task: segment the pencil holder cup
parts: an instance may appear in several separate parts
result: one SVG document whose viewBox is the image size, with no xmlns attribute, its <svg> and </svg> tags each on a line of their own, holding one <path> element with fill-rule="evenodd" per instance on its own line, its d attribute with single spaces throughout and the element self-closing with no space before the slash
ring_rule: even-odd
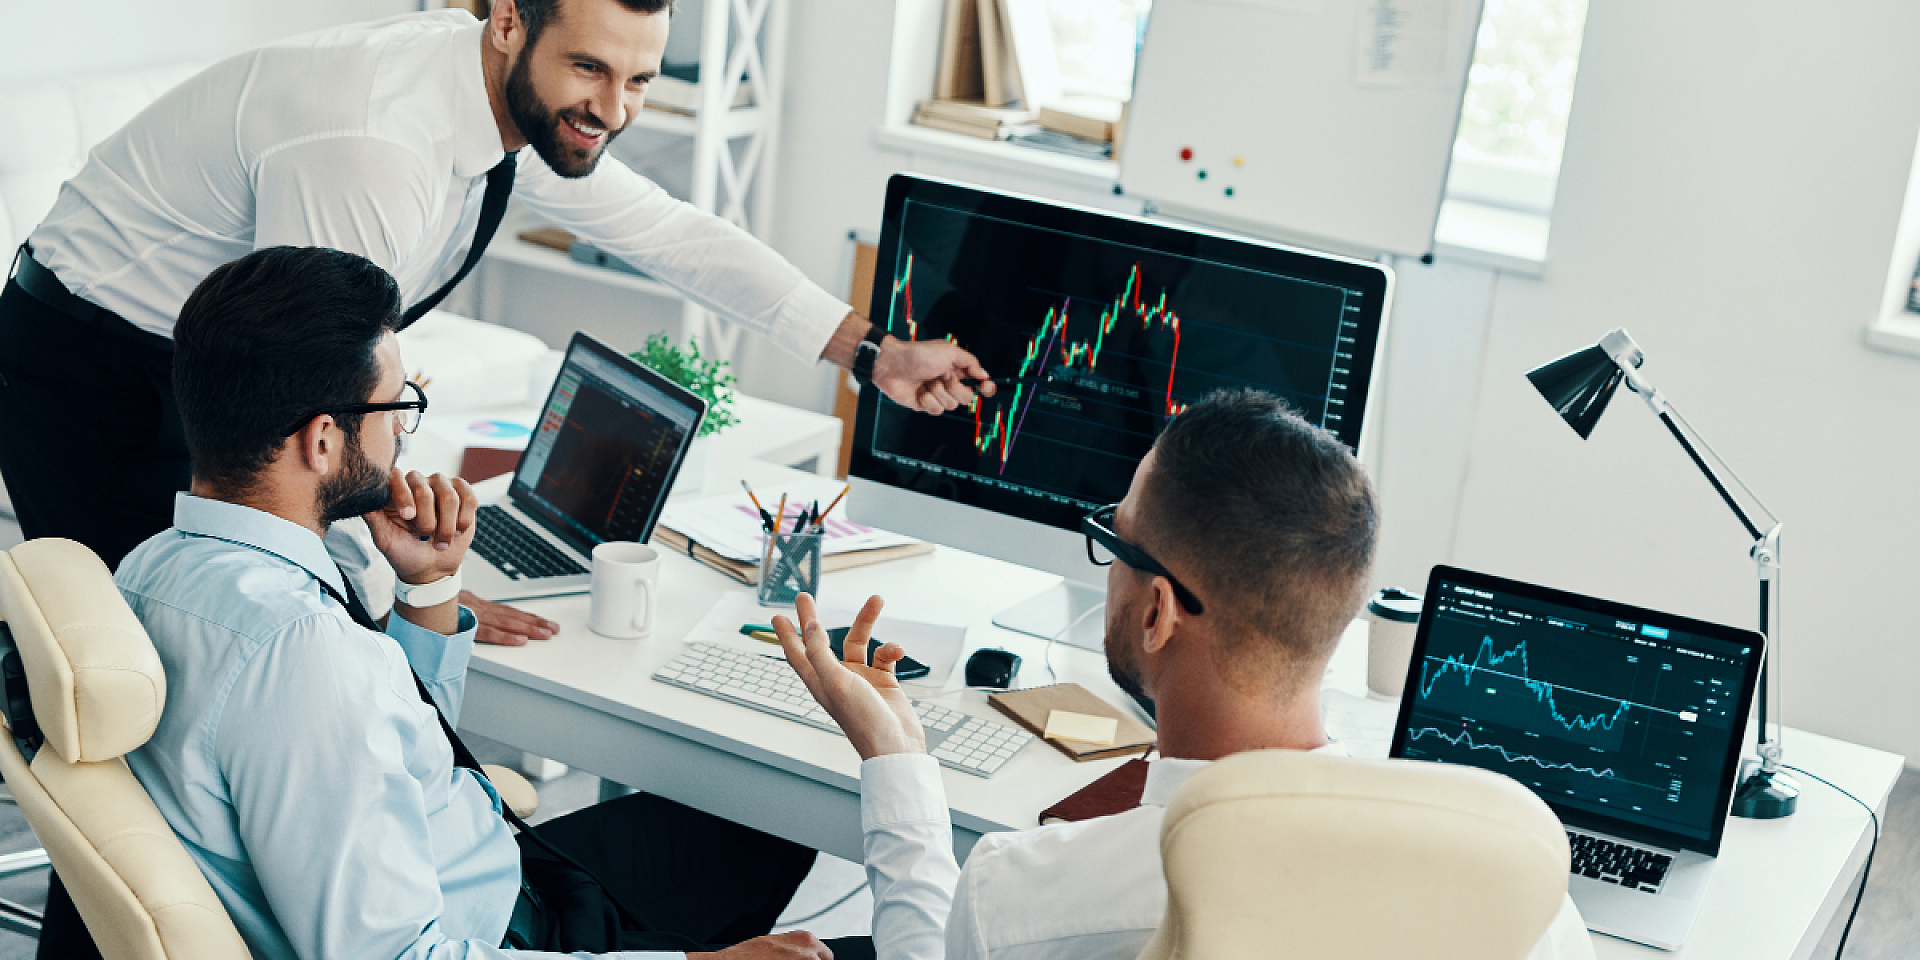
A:
<svg viewBox="0 0 1920 960">
<path fill-rule="evenodd" d="M 805 592 L 817 598 L 821 571 L 821 550 L 826 536 L 822 533 L 776 533 L 765 536 L 757 592 L 758 603 L 768 606 L 784 606 L 792 604 L 799 593 Z"/>
</svg>

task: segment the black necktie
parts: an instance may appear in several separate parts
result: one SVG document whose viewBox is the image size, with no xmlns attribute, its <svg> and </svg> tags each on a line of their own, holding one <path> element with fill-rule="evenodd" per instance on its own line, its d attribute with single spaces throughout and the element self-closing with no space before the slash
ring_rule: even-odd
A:
<svg viewBox="0 0 1920 960">
<path fill-rule="evenodd" d="M 537 833 L 520 817 L 502 802 L 500 809 L 504 819 L 526 837 L 558 860 L 578 870 L 606 893 L 607 899 L 634 930 L 647 931 L 656 929 L 649 925 L 610 892 L 610 888 L 594 874 L 569 855 L 557 849 Z M 487 777 L 474 756 L 461 740 L 440 709 L 423 682 L 410 667 L 420 698 L 433 709 L 451 749 L 455 765 L 473 770 L 483 781 Z M 356 624 L 375 633 L 384 633 L 357 595 L 350 578 L 337 566 L 344 588 L 344 596 L 334 591 L 326 581 L 320 580 L 321 588 L 343 606 Z"/>
<path fill-rule="evenodd" d="M 454 276 L 439 289 L 404 312 L 401 328 L 408 326 L 440 303 L 469 273 L 479 260 L 502 220 L 514 180 L 517 153 L 507 153 L 499 163 L 489 171 L 474 238 L 464 261 Z"/>
<path fill-rule="evenodd" d="M 448 722 L 418 675 L 410 670 L 416 682 L 416 688 L 422 700 L 434 709 L 440 725 L 450 745 L 455 765 L 473 770 L 484 775 L 477 761 Z M 356 624 L 376 633 L 383 632 L 355 591 L 351 579 L 341 570 L 341 576 L 345 591 L 344 597 L 336 596 Z M 519 818 L 503 807 L 507 819 L 522 830 L 526 828 Z M 327 592 L 332 593 L 331 587 L 322 580 L 321 585 Z"/>
</svg>

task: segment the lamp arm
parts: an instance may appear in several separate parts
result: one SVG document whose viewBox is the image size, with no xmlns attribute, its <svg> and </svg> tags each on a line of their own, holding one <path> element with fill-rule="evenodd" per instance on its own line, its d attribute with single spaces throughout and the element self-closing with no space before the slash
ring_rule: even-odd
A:
<svg viewBox="0 0 1920 960">
<path fill-rule="evenodd" d="M 1644 400 L 1655 415 L 1661 420 L 1740 522 L 1756 546 L 1766 535 L 1741 506 L 1719 475 L 1722 471 L 1751 496 L 1770 525 L 1777 526 L 1779 521 L 1715 451 L 1702 440 L 1700 446 L 1705 446 L 1721 469 L 1715 470 L 1688 435 L 1692 428 L 1658 389 L 1649 383 L 1637 370 L 1638 348 L 1627 338 L 1630 355 L 1614 350 L 1612 343 L 1603 343 L 1624 375 L 1625 386 Z"/>
<path fill-rule="evenodd" d="M 1781 746 L 1769 731 L 1769 705 L 1773 698 L 1770 686 L 1778 672 L 1768 668 L 1778 653 L 1781 576 L 1780 548 L 1783 525 L 1710 447 L 1706 448 L 1723 471 L 1753 498 L 1771 527 L 1762 532 L 1688 435 L 1692 428 L 1664 396 L 1638 373 L 1631 357 L 1615 355 L 1616 362 L 1624 373 L 1627 387 L 1642 398 L 1668 429 L 1745 528 L 1753 542 L 1749 553 L 1755 562 L 1759 585 L 1759 630 L 1768 645 L 1758 682 L 1756 742 L 1763 773 L 1774 775 L 1783 760 Z"/>
</svg>

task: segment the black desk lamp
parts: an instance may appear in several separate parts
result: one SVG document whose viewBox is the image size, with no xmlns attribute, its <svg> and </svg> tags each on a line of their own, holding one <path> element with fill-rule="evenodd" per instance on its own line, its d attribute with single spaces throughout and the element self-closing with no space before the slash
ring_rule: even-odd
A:
<svg viewBox="0 0 1920 960">
<path fill-rule="evenodd" d="M 1641 396 L 1678 441 L 1754 540 L 1749 553 L 1756 562 L 1759 584 L 1759 632 L 1768 639 L 1758 687 L 1758 764 L 1744 768 L 1731 805 L 1734 816 L 1768 820 L 1793 814 L 1800 788 L 1781 768 L 1782 748 L 1768 730 L 1769 664 L 1778 648 L 1781 522 L 1703 440 L 1692 442 L 1699 434 L 1637 370 L 1644 360 L 1644 353 L 1623 328 L 1615 328 L 1598 343 L 1536 368 L 1526 376 L 1582 439 L 1587 439 L 1617 387 L 1624 381 L 1628 389 Z M 1770 526 L 1764 531 L 1755 524 L 1720 477 L 1724 473 L 1757 507 Z M 1719 467 L 1719 472 L 1701 454 L 1702 447 Z"/>
</svg>

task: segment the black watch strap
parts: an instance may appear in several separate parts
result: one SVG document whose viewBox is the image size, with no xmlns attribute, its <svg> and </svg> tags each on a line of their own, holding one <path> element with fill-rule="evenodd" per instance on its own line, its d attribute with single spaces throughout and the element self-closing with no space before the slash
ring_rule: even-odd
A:
<svg viewBox="0 0 1920 960">
<path fill-rule="evenodd" d="M 863 386 L 871 386 L 875 364 L 879 355 L 882 341 L 886 335 L 886 330 L 876 324 L 871 326 L 865 337 L 856 345 L 851 371 L 855 379 Z"/>
</svg>

